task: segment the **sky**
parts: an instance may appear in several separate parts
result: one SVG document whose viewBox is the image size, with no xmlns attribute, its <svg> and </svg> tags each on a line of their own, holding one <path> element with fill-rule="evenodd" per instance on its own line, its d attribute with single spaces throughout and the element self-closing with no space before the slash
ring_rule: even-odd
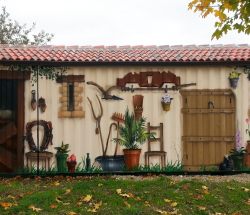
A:
<svg viewBox="0 0 250 215">
<path fill-rule="evenodd" d="M 69 0 L 0 0 L 0 5 L 5 5 L 12 18 L 23 24 L 26 23 L 31 25 L 35 21 L 37 30 L 44 30 L 55 35 L 50 44 L 55 45 L 119 45 L 180 45 L 223 44 L 250 44 L 250 35 L 239 34 L 236 32 L 230 32 L 221 39 L 211 41 L 211 36 L 214 30 L 213 26 L 215 19 L 211 17 L 204 19 L 197 13 L 196 14 L 189 10 L 187 6 L 190 0 Z"/>
</svg>

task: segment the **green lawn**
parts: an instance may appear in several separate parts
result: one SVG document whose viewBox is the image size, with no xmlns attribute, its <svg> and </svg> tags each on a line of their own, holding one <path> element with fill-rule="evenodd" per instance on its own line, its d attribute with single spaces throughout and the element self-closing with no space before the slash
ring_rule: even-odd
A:
<svg viewBox="0 0 250 215">
<path fill-rule="evenodd" d="M 78 214 L 124 214 L 128 215 L 133 214 L 198 214 L 238 214 L 250 214 L 250 182 L 242 183 L 235 181 L 227 181 L 213 182 L 213 180 L 206 181 L 197 179 L 187 179 L 177 180 L 173 177 L 162 176 L 156 177 L 105 177 L 59 177 L 49 178 L 24 179 L 18 178 L 0 180 L 0 214 L 67 214 L 71 215 Z"/>
</svg>

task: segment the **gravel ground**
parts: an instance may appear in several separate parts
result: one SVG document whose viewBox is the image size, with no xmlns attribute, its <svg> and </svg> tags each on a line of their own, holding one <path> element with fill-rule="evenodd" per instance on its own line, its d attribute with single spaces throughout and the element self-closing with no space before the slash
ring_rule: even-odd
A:
<svg viewBox="0 0 250 215">
<path fill-rule="evenodd" d="M 158 177 L 166 177 L 174 181 L 191 180 L 209 181 L 217 182 L 232 181 L 237 181 L 243 183 L 250 183 L 250 174 L 237 174 L 239 175 L 221 176 L 202 175 L 188 176 L 183 175 L 177 176 L 111 176 L 119 180 L 127 180 L 127 179 L 139 181 L 137 180 L 150 180 L 154 179 Z"/>
</svg>

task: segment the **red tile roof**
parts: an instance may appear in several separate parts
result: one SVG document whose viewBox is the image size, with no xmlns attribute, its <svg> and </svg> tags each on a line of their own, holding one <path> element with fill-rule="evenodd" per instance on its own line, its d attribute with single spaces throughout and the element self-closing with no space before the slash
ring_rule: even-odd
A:
<svg viewBox="0 0 250 215">
<path fill-rule="evenodd" d="M 209 62 L 213 63 L 220 62 L 233 62 L 231 63 L 243 62 L 250 63 L 250 46 L 246 44 L 240 45 L 217 45 L 211 46 L 207 45 L 195 46 L 118 46 L 120 47 L 112 46 L 55 46 L 24 46 L 0 45 L 0 62 L 54 62 L 59 63 L 66 62 L 75 63 L 73 62 L 84 63 L 116 63 L 160 63 L 160 62 L 167 63 L 198 63 Z"/>
</svg>

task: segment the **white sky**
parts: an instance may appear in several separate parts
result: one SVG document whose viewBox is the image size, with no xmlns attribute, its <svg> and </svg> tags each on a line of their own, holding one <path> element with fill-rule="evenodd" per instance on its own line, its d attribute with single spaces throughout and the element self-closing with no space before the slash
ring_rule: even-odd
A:
<svg viewBox="0 0 250 215">
<path fill-rule="evenodd" d="M 187 10 L 187 5 L 190 0 L 0 0 L 0 5 L 5 5 L 12 18 L 22 23 L 32 24 L 35 21 L 37 31 L 42 29 L 55 35 L 51 43 L 54 45 L 167 45 L 208 44 L 239 44 L 246 43 L 250 44 L 250 36 L 236 33 L 238 32 L 229 33 L 221 39 L 211 41 L 211 36 L 213 32 L 214 18 L 202 19 L 199 15 Z"/>
</svg>

